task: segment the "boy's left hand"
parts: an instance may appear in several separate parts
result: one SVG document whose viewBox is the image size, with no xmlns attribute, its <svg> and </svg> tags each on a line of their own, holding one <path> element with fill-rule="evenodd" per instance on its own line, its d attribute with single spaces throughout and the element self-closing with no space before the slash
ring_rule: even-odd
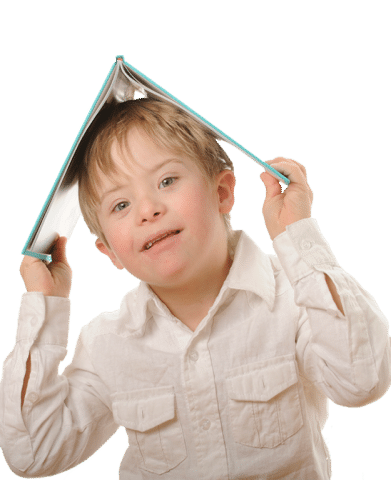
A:
<svg viewBox="0 0 391 480">
<path fill-rule="evenodd" d="M 305 167 L 293 160 L 280 157 L 266 162 L 279 172 L 290 179 L 290 183 L 283 193 L 281 185 L 276 178 L 264 171 L 260 176 L 266 188 L 266 196 L 262 211 L 264 216 L 267 229 L 272 240 L 277 236 L 285 231 L 286 226 L 302 219 L 311 217 L 311 206 L 313 199 L 313 194 L 307 182 L 307 177 Z"/>
</svg>

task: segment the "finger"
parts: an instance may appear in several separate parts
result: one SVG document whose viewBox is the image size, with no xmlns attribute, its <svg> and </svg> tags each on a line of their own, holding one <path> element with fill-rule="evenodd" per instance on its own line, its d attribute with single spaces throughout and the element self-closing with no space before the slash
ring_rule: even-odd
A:
<svg viewBox="0 0 391 480">
<path fill-rule="evenodd" d="M 306 176 L 307 174 L 305 166 L 293 159 L 289 159 L 284 157 L 276 157 L 275 159 L 268 161 L 265 163 L 272 164 L 281 161 L 285 161 L 294 163 L 295 164 L 300 167 L 300 168 L 305 175 Z"/>
<path fill-rule="evenodd" d="M 20 268 L 20 273 L 34 264 L 37 263 L 39 263 L 41 260 L 35 257 L 33 257 L 29 255 L 25 255 L 23 258 Z"/>
<path fill-rule="evenodd" d="M 270 199 L 282 193 L 282 188 L 278 180 L 273 176 L 266 172 L 263 172 L 260 176 L 260 177 L 264 184 L 266 189 L 266 200 Z"/>
<path fill-rule="evenodd" d="M 284 163 L 289 165 L 293 165 L 301 171 L 301 172 L 304 176 L 304 178 L 308 178 L 308 174 L 307 167 L 302 163 L 290 157 L 284 157 L 281 155 L 279 155 L 265 162 L 277 170 L 278 170 L 275 166 L 275 165 Z"/>
<path fill-rule="evenodd" d="M 300 184 L 307 185 L 305 170 L 301 165 L 296 162 L 284 158 L 280 158 L 271 161 L 267 163 L 280 173 L 288 177 L 291 182 Z"/>
</svg>

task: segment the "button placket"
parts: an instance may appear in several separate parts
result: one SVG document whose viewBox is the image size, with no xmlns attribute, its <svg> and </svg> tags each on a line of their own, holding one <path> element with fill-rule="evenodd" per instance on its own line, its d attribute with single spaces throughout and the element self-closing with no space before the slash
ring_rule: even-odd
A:
<svg viewBox="0 0 391 480">
<path fill-rule="evenodd" d="M 198 332 L 187 346 L 187 352 L 184 358 L 184 373 L 185 387 L 188 391 L 189 411 L 195 435 L 199 438 L 196 449 L 197 459 L 201 466 L 200 478 L 210 478 L 209 473 L 217 468 L 220 472 L 226 472 L 226 452 L 221 423 L 219 421 L 219 414 L 214 372 L 211 355 L 208 346 L 210 330 L 210 324 Z M 220 478 L 227 478 L 226 474 L 222 474 Z M 214 454 L 209 454 L 213 448 Z"/>
</svg>

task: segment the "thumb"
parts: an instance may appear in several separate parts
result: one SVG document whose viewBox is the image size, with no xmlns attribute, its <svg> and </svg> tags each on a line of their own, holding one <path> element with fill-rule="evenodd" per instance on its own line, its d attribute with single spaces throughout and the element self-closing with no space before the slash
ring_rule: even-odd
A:
<svg viewBox="0 0 391 480">
<path fill-rule="evenodd" d="M 279 195 L 282 193 L 282 189 L 280 184 L 276 178 L 266 172 L 263 172 L 260 176 L 261 179 L 265 186 L 266 190 L 266 200 L 267 200 L 271 199 L 277 195 Z"/>
<path fill-rule="evenodd" d="M 55 263 L 63 263 L 67 265 L 68 265 L 65 247 L 67 242 L 67 238 L 65 237 L 59 237 L 56 242 L 54 248 L 52 252 L 52 262 Z"/>
</svg>

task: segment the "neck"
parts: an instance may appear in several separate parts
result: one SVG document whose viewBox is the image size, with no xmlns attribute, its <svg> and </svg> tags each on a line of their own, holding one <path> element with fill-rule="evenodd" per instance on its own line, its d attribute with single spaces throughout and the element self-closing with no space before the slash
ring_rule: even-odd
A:
<svg viewBox="0 0 391 480">
<path fill-rule="evenodd" d="M 163 303 L 167 306 L 173 315 L 194 331 L 203 318 L 206 316 L 218 295 L 232 265 L 232 261 L 227 253 L 225 260 L 218 268 L 212 266 L 208 271 L 205 271 L 195 279 L 193 278 L 189 282 L 173 287 L 150 286 Z"/>
</svg>

